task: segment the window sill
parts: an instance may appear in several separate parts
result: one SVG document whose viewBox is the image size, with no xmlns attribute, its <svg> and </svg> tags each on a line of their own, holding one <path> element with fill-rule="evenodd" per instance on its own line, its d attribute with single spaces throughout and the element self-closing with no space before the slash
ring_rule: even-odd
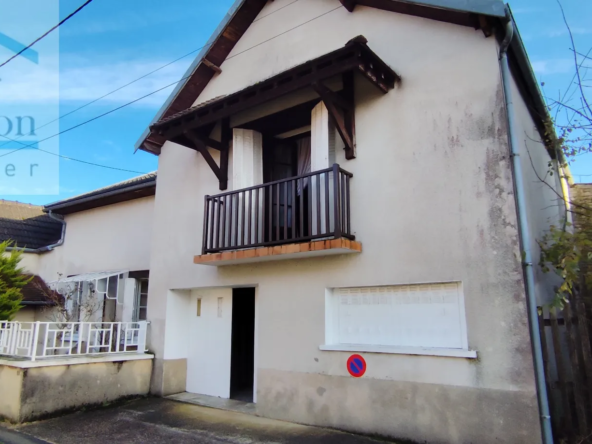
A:
<svg viewBox="0 0 592 444">
<path fill-rule="evenodd" d="M 349 344 L 338 344 L 334 345 L 323 345 L 319 346 L 319 350 L 326 351 L 363 352 L 372 353 L 400 354 L 411 355 L 468 358 L 473 359 L 477 358 L 477 352 L 473 350 L 454 349 L 444 348 L 431 348 L 409 347 L 384 346 Z"/>
</svg>

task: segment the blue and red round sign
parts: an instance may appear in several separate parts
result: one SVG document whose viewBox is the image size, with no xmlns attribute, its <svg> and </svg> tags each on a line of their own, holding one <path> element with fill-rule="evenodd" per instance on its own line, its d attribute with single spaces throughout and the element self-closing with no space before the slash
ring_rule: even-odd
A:
<svg viewBox="0 0 592 444">
<path fill-rule="evenodd" d="M 361 355 L 355 354 L 349 357 L 347 361 L 347 369 L 350 375 L 357 378 L 361 377 L 366 373 L 367 365 L 365 359 Z"/>
</svg>

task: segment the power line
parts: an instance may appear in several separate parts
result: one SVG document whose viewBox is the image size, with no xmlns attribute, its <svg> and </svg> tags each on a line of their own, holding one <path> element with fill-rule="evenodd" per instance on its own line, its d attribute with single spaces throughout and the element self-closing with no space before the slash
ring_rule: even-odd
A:
<svg viewBox="0 0 592 444">
<path fill-rule="evenodd" d="M 254 23 L 278 12 L 283 9 L 286 8 L 299 1 L 300 0 L 295 0 L 290 3 L 286 5 L 281 7 L 274 11 L 264 16 L 258 18 L 253 21 L 253 23 Z"/>
<path fill-rule="evenodd" d="M 166 67 L 171 65 L 196 52 L 204 48 L 207 45 L 203 45 L 155 69 L 121 86 L 89 102 L 46 123 L 36 128 L 38 130 L 45 127 L 90 105 L 133 84 Z M 294 1 L 266 15 L 253 21 L 256 22 L 270 16 L 291 5 L 299 1 L 300 0 L 294 0 Z M 15 139 L 8 139 L 8 141 L 0 145 L 0 149 L 11 141 L 15 142 L 24 136 L 20 136 Z"/>
<path fill-rule="evenodd" d="M 67 129 L 30 144 L 26 144 L 19 142 L 15 139 L 11 139 L 5 136 L 2 136 L 11 141 L 20 143 L 24 146 L 17 149 L 1 155 L 0 157 L 6 156 L 32 146 L 36 143 L 39 143 L 53 138 L 65 133 L 73 130 L 89 123 L 119 110 L 172 86 L 189 78 L 191 74 L 180 79 L 132 101 L 126 103 L 111 110 L 87 120 Z M 285 31 L 277 35 L 257 44 L 226 59 L 227 60 L 244 53 L 274 39 L 326 15 L 343 7 L 339 6 L 296 26 Z M 111 167 L 65 156 L 38 148 L 37 150 L 56 156 L 83 163 L 106 168 L 145 174 L 140 172 Z"/>
<path fill-rule="evenodd" d="M 169 84 L 143 96 L 108 111 L 85 121 L 45 138 L 30 144 L 26 144 L 15 139 L 11 139 L 5 136 L 2 136 L 10 141 L 19 143 L 23 145 L 22 147 L 12 151 L 0 155 L 0 158 L 33 146 L 39 143 L 53 138 L 82 126 L 103 117 L 121 109 L 159 92 L 188 78 L 190 76 L 187 76 L 179 80 Z M 110 167 L 64 156 L 43 149 L 37 148 L 37 150 L 60 157 L 69 158 L 67 159 L 77 161 L 107 168 L 117 169 L 119 168 Z"/>
<path fill-rule="evenodd" d="M 0 65 L 0 69 L 1 68 L 28 49 L 29 49 L 35 44 L 41 40 L 68 20 L 75 15 L 91 2 L 93 0 L 88 0 L 74 11 L 67 16 L 61 21 L 46 32 L 27 46 L 11 57 Z"/>
<path fill-rule="evenodd" d="M 124 88 L 133 84 L 166 67 L 171 65 L 184 58 L 198 51 L 204 47 L 200 47 L 180 57 L 145 74 L 127 83 L 91 101 L 48 122 L 36 128 L 38 130 L 47 126 L 92 104 L 114 93 L 119 91 Z M 19 139 L 25 136 L 20 136 L 15 139 L 10 139 L 2 144 L 0 144 L 0 149 L 11 141 L 15 142 Z"/>
<path fill-rule="evenodd" d="M 257 47 L 272 40 L 288 33 L 289 32 L 305 25 L 338 9 L 344 7 L 340 5 L 337 7 L 326 12 L 307 21 L 300 24 L 281 33 L 275 36 L 261 42 L 253 46 L 224 59 L 229 60 L 248 51 Z"/>
</svg>

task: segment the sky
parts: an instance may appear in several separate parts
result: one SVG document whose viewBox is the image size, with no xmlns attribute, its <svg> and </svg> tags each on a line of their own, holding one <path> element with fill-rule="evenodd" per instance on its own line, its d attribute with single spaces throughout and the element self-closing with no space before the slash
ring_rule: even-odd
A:
<svg viewBox="0 0 592 444">
<path fill-rule="evenodd" d="M 234 0 L 94 0 L 59 29 L 59 114 L 63 115 L 125 84 L 186 54 L 190 55 L 114 94 L 60 119 L 59 131 L 65 130 L 174 82 L 180 78 L 222 19 Z M 134 152 L 134 145 L 172 90 L 173 86 L 60 136 L 59 154 L 90 162 L 131 171 L 108 169 L 59 158 L 59 186 L 52 195 L 0 195 L 0 198 L 36 204 L 44 204 L 79 194 L 157 169 L 157 157 L 142 151 Z M 535 72 L 540 82 L 544 82 L 543 93 L 553 99 L 567 87 L 573 75 L 574 67 L 570 41 L 556 0 L 514 0 L 510 4 Z M 561 0 L 579 52 L 587 52 L 592 46 L 592 27 L 587 23 L 592 15 L 592 2 L 584 0 Z M 582 155 L 570 166 L 576 181 L 592 182 L 592 155 Z M 81 5 L 83 0 L 59 0 L 59 14 L 60 20 Z M 50 136 L 56 127 L 51 125 L 38 131 L 40 137 Z M 0 158 L 0 169 L 4 168 L 5 159 Z"/>
</svg>

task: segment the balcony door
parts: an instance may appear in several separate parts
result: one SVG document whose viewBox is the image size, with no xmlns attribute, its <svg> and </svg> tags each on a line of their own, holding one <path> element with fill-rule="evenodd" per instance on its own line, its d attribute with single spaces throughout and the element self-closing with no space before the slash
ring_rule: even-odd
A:
<svg viewBox="0 0 592 444">
<path fill-rule="evenodd" d="M 310 172 L 310 132 L 293 138 L 280 140 L 273 138 L 263 141 L 263 174 L 265 183 L 271 183 L 291 178 Z M 304 192 L 307 186 L 307 181 L 296 190 L 292 190 L 294 184 L 289 182 L 281 182 L 266 188 L 266 201 L 272 204 L 266 206 L 266 221 L 271 220 L 271 224 L 265 224 L 265 242 L 275 242 L 301 236 L 301 234 L 293 231 L 298 229 L 299 211 L 300 205 L 300 199 L 307 199 L 307 193 Z M 303 208 L 308 212 L 308 203 L 304 202 Z M 303 220 L 309 220 L 306 213 Z"/>
</svg>

